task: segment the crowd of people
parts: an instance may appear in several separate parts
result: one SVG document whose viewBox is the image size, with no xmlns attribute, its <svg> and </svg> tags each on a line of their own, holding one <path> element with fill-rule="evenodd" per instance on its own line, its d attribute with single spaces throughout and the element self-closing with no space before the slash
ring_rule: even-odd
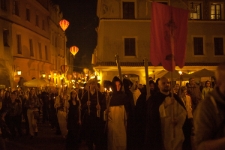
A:
<svg viewBox="0 0 225 150">
<path fill-rule="evenodd" d="M 112 79 L 111 86 L 112 91 L 100 92 L 101 85 L 94 79 L 89 80 L 83 89 L 79 88 L 68 90 L 59 90 L 56 88 L 46 88 L 42 91 L 32 88 L 26 92 L 21 90 L 9 91 L 1 90 L 1 126 L 2 131 L 1 142 L 1 149 L 4 149 L 4 139 L 7 138 L 13 139 L 22 136 L 29 135 L 31 140 L 35 140 L 35 136 L 38 136 L 38 123 L 49 123 L 51 129 L 55 130 L 57 134 L 62 136 L 65 140 L 67 149 L 78 149 L 81 142 L 85 142 L 89 150 L 140 150 L 144 149 L 159 150 L 176 150 L 215 149 L 225 149 L 224 127 L 225 125 L 225 81 L 223 78 L 225 75 L 225 65 L 223 64 L 216 69 L 216 84 L 213 88 L 210 81 L 205 81 L 205 86 L 202 90 L 196 83 L 194 78 L 189 78 L 189 83 L 185 86 L 181 86 L 177 83 L 172 87 L 170 81 L 164 77 L 157 79 L 155 83 L 153 80 L 149 80 L 150 93 L 150 97 L 147 97 L 146 86 L 140 86 L 137 81 L 133 82 L 126 78 L 121 80 L 116 76 Z M 25 129 L 21 128 L 22 119 L 25 123 Z M 5 133 L 6 127 L 9 128 L 10 134 Z"/>
</svg>

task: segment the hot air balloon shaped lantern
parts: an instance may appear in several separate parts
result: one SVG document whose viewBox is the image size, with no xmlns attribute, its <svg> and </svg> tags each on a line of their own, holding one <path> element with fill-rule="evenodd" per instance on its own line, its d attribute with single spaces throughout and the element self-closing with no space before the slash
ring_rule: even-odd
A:
<svg viewBox="0 0 225 150">
<path fill-rule="evenodd" d="M 60 21 L 59 24 L 63 31 L 65 31 L 68 27 L 69 26 L 69 22 L 66 20 L 64 19 Z"/>
<path fill-rule="evenodd" d="M 72 46 L 71 48 L 70 46 L 70 51 L 75 58 L 76 53 L 80 50 L 79 49 L 77 46 Z"/>
</svg>

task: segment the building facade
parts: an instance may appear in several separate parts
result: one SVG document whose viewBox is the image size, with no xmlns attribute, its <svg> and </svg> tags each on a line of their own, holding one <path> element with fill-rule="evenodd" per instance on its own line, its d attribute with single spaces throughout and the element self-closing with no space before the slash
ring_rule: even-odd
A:
<svg viewBox="0 0 225 150">
<path fill-rule="evenodd" d="M 0 85 L 7 87 L 23 86 L 23 82 L 28 81 L 35 78 L 38 79 L 42 77 L 48 78 L 48 80 L 57 83 L 57 79 L 59 83 L 62 74 L 61 70 L 61 66 L 66 64 L 66 57 L 65 53 L 66 47 L 66 39 L 65 32 L 60 28 L 59 23 L 63 16 L 60 11 L 58 6 L 54 5 L 48 0 L 0 0 L 0 28 L 2 31 L 0 35 Z"/>
<path fill-rule="evenodd" d="M 148 73 L 150 77 L 157 77 L 157 73 L 164 69 L 162 66 L 152 66 L 150 58 L 150 49 L 151 5 L 152 1 L 146 0 L 98 0 L 97 9 L 97 15 L 99 18 L 99 24 L 97 31 L 98 35 L 97 46 L 93 53 L 94 65 L 95 70 L 101 78 L 101 81 L 107 80 L 111 81 L 114 76 L 118 74 L 118 68 L 114 56 L 118 53 L 120 61 L 121 71 L 123 75 L 137 75 L 141 84 L 146 84 L 145 70 L 143 60 L 147 58 L 148 60 Z M 186 73 L 190 73 L 204 68 L 213 71 L 219 63 L 225 61 L 225 50 L 224 46 L 225 38 L 225 10 L 224 6 L 225 4 L 223 0 L 204 0 L 200 1 L 190 0 L 186 1 L 168 0 L 160 1 L 156 0 L 155 2 L 159 2 L 168 5 L 189 10 L 188 31 L 186 49 L 185 66 L 182 68 L 176 67 L 176 70 L 185 72 Z"/>
</svg>

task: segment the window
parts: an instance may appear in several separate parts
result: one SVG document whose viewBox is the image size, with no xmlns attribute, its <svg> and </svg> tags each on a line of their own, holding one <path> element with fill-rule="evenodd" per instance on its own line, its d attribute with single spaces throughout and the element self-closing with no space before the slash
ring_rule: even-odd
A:
<svg viewBox="0 0 225 150">
<path fill-rule="evenodd" d="M 42 29 L 45 30 L 45 22 L 46 21 L 42 20 Z"/>
<path fill-rule="evenodd" d="M 194 37 L 194 55 L 203 55 L 203 38 L 201 37 Z"/>
<path fill-rule="evenodd" d="M 39 54 L 39 58 L 42 59 L 42 52 L 41 47 L 41 43 L 38 43 Z"/>
<path fill-rule="evenodd" d="M 161 2 L 160 1 L 157 3 L 165 4 L 163 5 L 168 5 L 168 2 Z"/>
<path fill-rule="evenodd" d="M 217 4 L 213 3 L 212 5 L 211 3 L 211 19 L 216 20 L 221 20 L 221 4 Z"/>
<path fill-rule="evenodd" d="M 45 55 L 47 61 L 48 59 L 48 55 L 47 46 L 45 46 Z"/>
<path fill-rule="evenodd" d="M 135 45 L 135 38 L 125 38 L 124 41 L 125 55 L 126 56 L 136 56 Z"/>
<path fill-rule="evenodd" d="M 0 2 L 1 2 L 0 6 L 1 4 L 1 9 L 5 11 L 7 11 L 7 9 L 6 0 L 1 0 Z"/>
<path fill-rule="evenodd" d="M 224 54 L 223 45 L 223 38 L 217 37 L 215 38 L 214 39 L 214 47 L 215 55 L 223 55 Z"/>
<path fill-rule="evenodd" d="M 51 38 L 51 42 L 54 47 L 54 35 L 52 33 Z"/>
<path fill-rule="evenodd" d="M 17 15 L 18 17 L 19 15 L 19 4 L 18 0 L 14 0 L 13 3 L 13 14 Z"/>
<path fill-rule="evenodd" d="M 29 39 L 30 52 L 30 56 L 34 56 L 33 45 L 33 40 L 31 39 Z"/>
<path fill-rule="evenodd" d="M 123 19 L 134 19 L 135 18 L 134 9 L 134 2 L 123 2 Z"/>
<path fill-rule="evenodd" d="M 30 21 L 30 9 L 27 8 L 26 11 L 26 20 L 29 21 Z"/>
<path fill-rule="evenodd" d="M 201 19 L 201 11 L 202 7 L 201 9 L 201 3 L 196 3 L 192 2 L 189 4 L 190 10 L 190 19 Z"/>
<path fill-rule="evenodd" d="M 58 45 L 57 41 L 57 37 L 55 37 L 55 47 L 59 46 Z"/>
<path fill-rule="evenodd" d="M 4 46 L 9 47 L 9 41 L 8 43 L 9 37 L 8 39 L 9 35 L 9 30 L 7 29 L 3 29 L 3 42 Z"/>
<path fill-rule="evenodd" d="M 39 17 L 40 16 L 36 15 L 36 26 L 39 26 Z"/>
<path fill-rule="evenodd" d="M 16 35 L 17 43 L 17 52 L 18 54 L 22 54 L 21 40 L 21 35 L 19 34 Z"/>
</svg>

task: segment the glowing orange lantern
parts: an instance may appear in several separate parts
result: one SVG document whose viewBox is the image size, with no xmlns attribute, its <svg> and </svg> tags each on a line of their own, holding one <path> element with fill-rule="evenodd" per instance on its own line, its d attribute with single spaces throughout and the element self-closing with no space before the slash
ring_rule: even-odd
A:
<svg viewBox="0 0 225 150">
<path fill-rule="evenodd" d="M 65 31 L 68 27 L 69 26 L 69 22 L 66 20 L 64 19 L 60 21 L 59 24 L 63 31 Z"/>
<path fill-rule="evenodd" d="M 77 46 L 74 46 L 70 47 L 70 52 L 75 56 L 78 51 L 79 51 L 79 48 Z"/>
</svg>

